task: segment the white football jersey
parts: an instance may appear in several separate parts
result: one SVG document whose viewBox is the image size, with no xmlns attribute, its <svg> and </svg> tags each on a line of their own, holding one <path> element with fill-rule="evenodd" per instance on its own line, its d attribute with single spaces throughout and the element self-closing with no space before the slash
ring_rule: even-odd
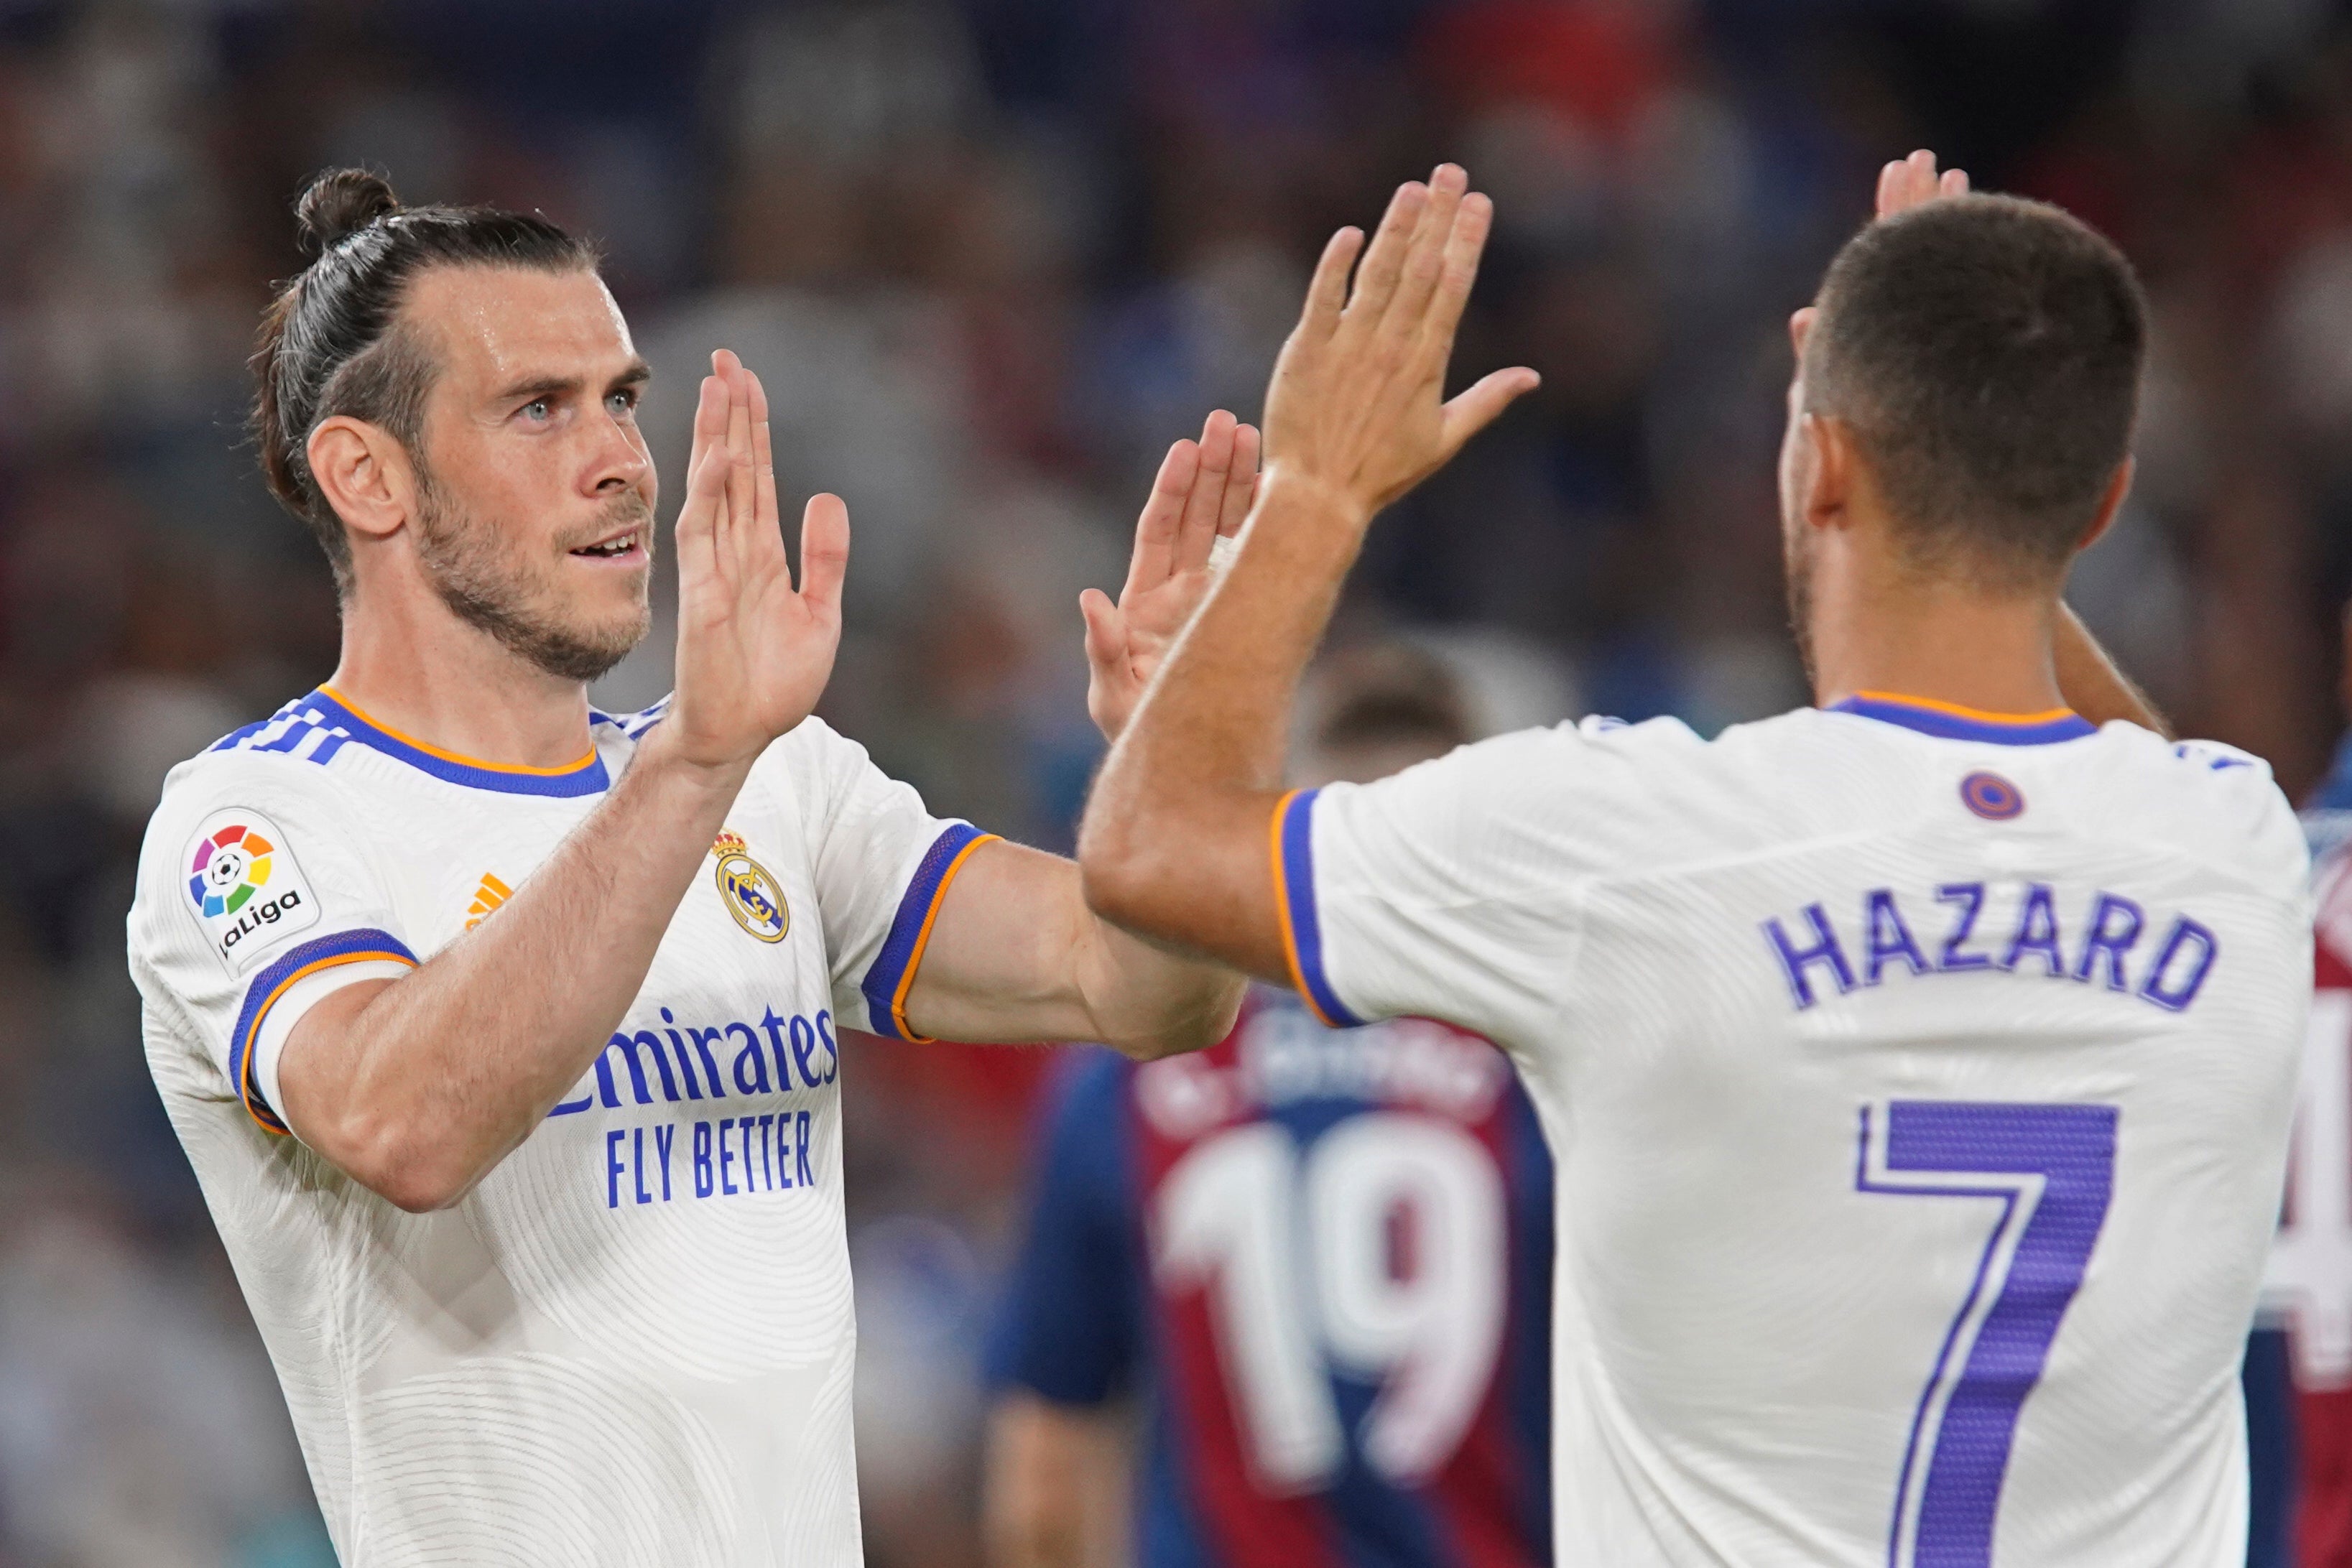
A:
<svg viewBox="0 0 2352 1568">
<path fill-rule="evenodd" d="M 1374 783 L 1294 794 L 1276 815 L 1274 852 L 1298 987 L 1334 1023 L 1424 1013 L 1488 1035 L 1515 1055 L 1559 1157 L 1553 1465 L 1560 1564 L 1839 1566 L 2242 1565 L 2248 1527 L 2245 1444 L 2238 1369 L 2278 1205 L 2311 962 L 2304 838 L 2263 764 L 2237 751 L 2053 713 L 2017 720 L 1878 695 L 1732 729 L 1709 744 L 1674 721 L 1517 733 Z"/>
<path fill-rule="evenodd" d="M 334 1543 L 348 1568 L 433 1564 L 835 1565 L 861 1560 L 850 1416 L 854 1332 L 842 1190 L 839 1037 L 844 1026 L 904 1035 L 903 1003 L 940 898 L 982 834 L 928 815 L 913 789 L 884 778 L 858 747 L 811 718 L 760 758 L 608 1047 L 535 1132 L 455 1208 L 415 1217 L 376 1197 L 289 1135 L 278 1115 L 277 1054 L 297 1018 L 340 985 L 405 973 L 498 910 L 596 805 L 661 713 L 593 720 L 592 750 L 569 768 L 532 769 L 475 763 L 391 732 L 322 689 L 173 770 L 148 831 L 128 934 L 152 1073 L 200 1180 L 278 1373 Z"/>
</svg>

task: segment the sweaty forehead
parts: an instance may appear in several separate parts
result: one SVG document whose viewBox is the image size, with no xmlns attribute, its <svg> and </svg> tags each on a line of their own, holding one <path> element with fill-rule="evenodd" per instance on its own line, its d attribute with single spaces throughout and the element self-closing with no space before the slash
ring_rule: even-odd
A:
<svg viewBox="0 0 2352 1568">
<path fill-rule="evenodd" d="M 403 322 L 429 339 L 446 386 L 461 396 L 488 396 L 504 387 L 528 382 L 579 379 L 592 382 L 617 373 L 635 358 L 626 321 L 598 275 L 586 269 L 554 272 L 518 267 L 469 266 L 433 267 L 417 278 L 403 306 Z"/>
</svg>

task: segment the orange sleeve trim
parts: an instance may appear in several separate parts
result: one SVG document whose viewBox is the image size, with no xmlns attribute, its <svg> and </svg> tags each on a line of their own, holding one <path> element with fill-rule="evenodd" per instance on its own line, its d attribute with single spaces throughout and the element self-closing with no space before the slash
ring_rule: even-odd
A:
<svg viewBox="0 0 2352 1568">
<path fill-rule="evenodd" d="M 912 1029 L 905 1009 L 924 956 L 933 927 L 952 884 L 973 853 L 989 842 L 1001 841 L 1001 835 L 981 834 L 963 846 L 942 871 L 891 1001 L 891 1016 L 901 1037 L 915 1043 L 936 1043 L 936 1037 L 924 1037 Z"/>
</svg>

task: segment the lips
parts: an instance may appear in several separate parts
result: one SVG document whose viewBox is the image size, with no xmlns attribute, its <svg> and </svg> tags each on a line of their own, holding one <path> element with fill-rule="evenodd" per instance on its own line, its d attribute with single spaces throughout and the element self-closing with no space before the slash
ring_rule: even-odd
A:
<svg viewBox="0 0 2352 1568">
<path fill-rule="evenodd" d="M 629 529 L 593 543 L 574 549 L 569 552 L 573 556 L 595 559 L 619 559 L 638 552 L 642 548 L 645 533 L 643 527 L 634 527 Z"/>
</svg>

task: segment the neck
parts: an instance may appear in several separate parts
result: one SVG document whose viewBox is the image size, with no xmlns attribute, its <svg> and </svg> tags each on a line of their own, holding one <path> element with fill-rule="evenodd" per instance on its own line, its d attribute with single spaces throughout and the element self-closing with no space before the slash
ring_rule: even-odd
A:
<svg viewBox="0 0 2352 1568">
<path fill-rule="evenodd" d="M 415 595 L 378 595 L 373 602 L 362 588 L 343 605 L 341 659 L 329 684 L 336 694 L 383 727 L 438 749 L 478 761 L 534 768 L 561 768 L 577 761 L 591 748 L 586 693 L 583 683 L 548 674 L 447 610 L 436 595 L 427 603 Z"/>
<path fill-rule="evenodd" d="M 1816 702 L 1824 706 L 1864 692 L 1919 697 L 1998 714 L 2028 715 L 2065 708 L 2053 660 L 2057 598 L 2047 593 L 1992 594 L 1834 550 L 1816 565 L 1811 620 Z"/>
</svg>

